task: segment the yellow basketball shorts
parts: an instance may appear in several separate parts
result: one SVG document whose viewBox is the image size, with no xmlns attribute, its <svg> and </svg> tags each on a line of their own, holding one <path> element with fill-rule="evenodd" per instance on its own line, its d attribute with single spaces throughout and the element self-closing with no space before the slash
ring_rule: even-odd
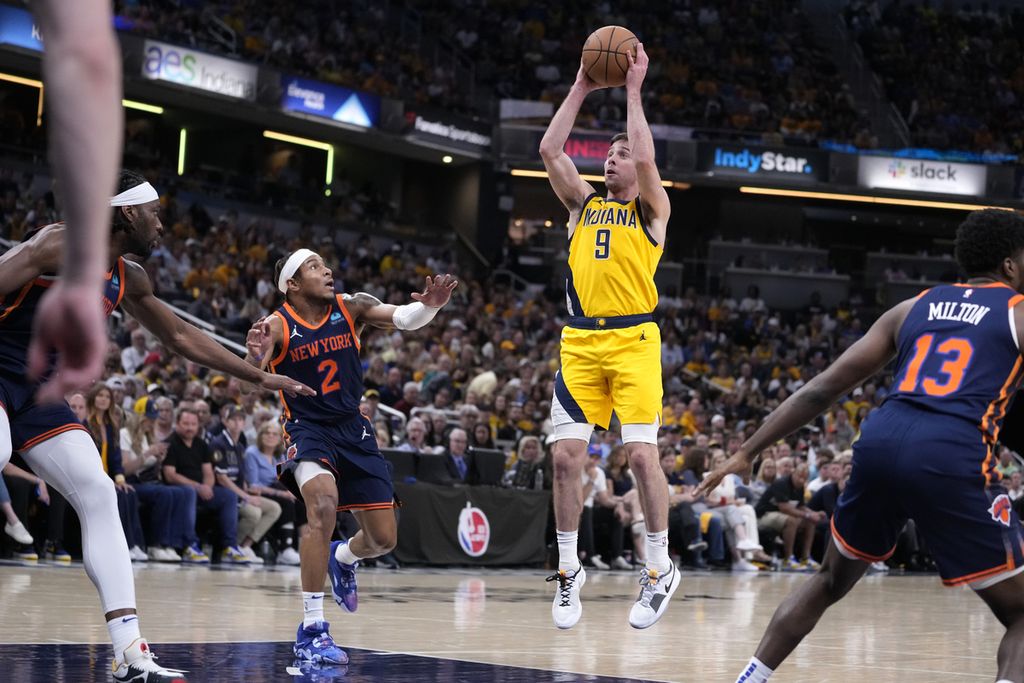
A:
<svg viewBox="0 0 1024 683">
<path fill-rule="evenodd" d="M 564 327 L 561 339 L 561 370 L 556 376 L 552 412 L 553 424 L 592 423 L 607 429 L 613 410 L 622 424 L 649 424 L 661 421 L 662 401 L 661 336 L 659 328 L 654 322 L 620 329 L 588 330 Z"/>
</svg>

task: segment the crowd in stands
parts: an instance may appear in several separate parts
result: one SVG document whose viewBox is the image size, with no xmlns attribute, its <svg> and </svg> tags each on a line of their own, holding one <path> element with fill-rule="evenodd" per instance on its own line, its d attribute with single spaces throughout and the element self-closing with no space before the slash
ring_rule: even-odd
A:
<svg viewBox="0 0 1024 683">
<path fill-rule="evenodd" d="M 429 326 L 412 333 L 367 329 L 361 342 L 366 384 L 362 411 L 374 422 L 380 447 L 445 458 L 446 473 L 438 484 L 474 484 L 473 456 L 480 449 L 497 449 L 507 455 L 502 485 L 526 489 L 551 489 L 550 407 L 564 307 L 561 291 L 528 298 L 494 282 L 462 275 L 446 252 L 397 246 L 342 234 L 317 240 L 306 231 L 290 240 L 272 241 L 229 218 L 204 230 L 165 196 L 163 243 L 145 264 L 160 298 L 184 304 L 192 313 L 226 331 L 241 334 L 280 303 L 271 279 L 274 261 L 298 246 L 313 245 L 332 264 L 339 291 L 366 291 L 386 302 L 404 303 L 430 273 L 453 272 L 461 278 L 452 301 Z M 729 480 L 705 500 L 694 497 L 694 488 L 714 463 L 734 452 L 762 418 L 863 335 L 876 312 L 848 304 L 829 309 L 813 301 L 801 311 L 772 312 L 754 288 L 738 299 L 727 290 L 705 295 L 691 289 L 662 293 L 657 313 L 663 335 L 664 401 L 660 448 L 671 499 L 671 544 L 684 563 L 750 569 L 759 565 L 812 566 L 828 533 L 827 519 L 847 476 L 851 447 L 865 418 L 886 397 L 891 378 L 886 373 L 854 390 L 818 421 L 767 451 L 751 481 Z M 223 562 L 293 561 L 304 508 L 276 482 L 275 466 L 284 453 L 277 396 L 245 391 L 237 380 L 210 372 L 169 353 L 130 317 L 115 323 L 103 382 L 69 401 L 96 443 L 105 468 L 117 485 L 126 535 L 137 559 L 203 562 L 211 550 Z M 580 548 L 588 565 L 624 567 L 642 559 L 643 514 L 615 424 L 595 435 L 583 481 L 587 502 Z M 22 468 L 4 470 L 9 496 L 0 495 L 7 533 L 27 557 L 41 550 L 65 560 L 63 499 Z M 1021 496 L 1020 475 L 1008 450 L 1002 466 L 1016 498 Z M 906 565 L 921 564 L 918 550 L 908 550 Z M 10 214 L 4 212 L 4 234 L 11 235 Z"/>
<path fill-rule="evenodd" d="M 849 90 L 822 49 L 815 45 L 798 0 L 678 0 L 663 3 L 625 2 L 615 5 L 574 1 L 552 5 L 464 0 L 450 4 L 423 0 L 403 4 L 400 18 L 385 6 L 319 1 L 298 6 L 250 0 L 161 4 L 124 0 L 116 4 L 127 28 L 143 34 L 214 51 L 234 51 L 242 57 L 290 71 L 409 102 L 491 117 L 497 100 L 505 98 L 561 101 L 576 74 L 581 48 L 590 31 L 607 24 L 626 25 L 642 39 L 652 61 L 645 89 L 649 121 L 765 135 L 766 142 L 794 141 L 871 139 Z M 591 126 L 621 129 L 625 118 L 624 90 L 618 88 L 590 97 L 580 122 Z M 473 71 L 467 80 L 456 69 L 457 57 L 438 59 L 438 43 L 453 49 Z M 214 16 L 234 31 L 235 39 L 226 41 L 222 32 L 210 29 Z"/>
<path fill-rule="evenodd" d="M 896 0 L 884 6 L 877 0 L 854 0 L 845 9 L 846 22 L 858 40 L 872 68 L 881 77 L 888 97 L 898 108 L 910 128 L 914 146 L 945 149 L 1020 154 L 1024 149 L 1024 115 L 1019 104 L 1024 96 L 1024 9 L 999 2 L 967 3 L 953 7 L 937 3 Z"/>
</svg>

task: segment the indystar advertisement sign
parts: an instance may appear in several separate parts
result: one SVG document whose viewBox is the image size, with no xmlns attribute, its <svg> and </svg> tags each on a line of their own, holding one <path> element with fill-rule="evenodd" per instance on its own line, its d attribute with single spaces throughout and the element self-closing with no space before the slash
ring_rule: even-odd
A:
<svg viewBox="0 0 1024 683">
<path fill-rule="evenodd" d="M 861 156 L 858 162 L 858 183 L 863 187 L 958 195 L 981 196 L 985 193 L 987 177 L 987 167 L 982 165 L 885 157 Z"/>
<path fill-rule="evenodd" d="M 146 39 L 142 70 L 144 78 L 176 83 L 184 86 L 235 98 L 255 101 L 257 88 L 258 68 L 254 65 L 218 57 L 183 47 Z"/>
<path fill-rule="evenodd" d="M 43 48 L 42 37 L 31 13 L 23 9 L 7 6 L 0 6 L 0 44 L 7 44 L 41 52 Z"/>
<path fill-rule="evenodd" d="M 380 97 L 313 80 L 289 76 L 282 79 L 282 97 L 281 106 L 285 111 L 303 113 L 361 127 L 368 128 L 376 126 L 380 115 Z"/>
<path fill-rule="evenodd" d="M 773 178 L 801 182 L 824 181 L 828 179 L 828 155 L 817 150 L 774 149 L 751 146 L 703 143 L 698 148 L 698 171 L 720 175 L 747 179 L 760 178 Z"/>
</svg>

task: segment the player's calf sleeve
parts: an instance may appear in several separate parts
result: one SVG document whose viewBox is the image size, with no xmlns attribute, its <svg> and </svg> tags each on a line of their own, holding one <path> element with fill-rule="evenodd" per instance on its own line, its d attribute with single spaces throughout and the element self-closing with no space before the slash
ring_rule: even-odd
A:
<svg viewBox="0 0 1024 683">
<path fill-rule="evenodd" d="M 83 559 L 86 571 L 98 591 L 104 613 L 122 609 L 135 609 L 136 603 L 131 560 L 119 516 L 114 485 L 102 468 L 101 460 L 94 444 L 87 432 L 80 430 L 73 430 L 55 436 L 24 452 L 23 456 L 32 469 L 66 498 L 78 514 L 82 531 Z"/>
</svg>

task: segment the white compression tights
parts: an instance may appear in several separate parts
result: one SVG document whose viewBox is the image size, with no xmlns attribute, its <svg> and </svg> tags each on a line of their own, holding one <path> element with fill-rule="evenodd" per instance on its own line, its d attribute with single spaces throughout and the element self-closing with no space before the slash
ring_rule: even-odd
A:
<svg viewBox="0 0 1024 683">
<path fill-rule="evenodd" d="M 0 406 L 0 472 L 10 460 L 12 453 L 12 449 L 10 425 L 8 417 L 4 409 Z"/>
<path fill-rule="evenodd" d="M 118 510 L 116 494 L 113 482 L 103 470 L 100 456 L 90 436 L 84 430 L 73 430 L 57 435 L 22 453 L 25 460 L 34 471 L 67 499 L 78 514 L 82 531 L 82 544 L 85 569 L 98 591 L 104 613 L 122 609 L 136 609 L 136 603 L 132 565 Z M 0 424 L 0 449 L 5 434 Z"/>
</svg>

